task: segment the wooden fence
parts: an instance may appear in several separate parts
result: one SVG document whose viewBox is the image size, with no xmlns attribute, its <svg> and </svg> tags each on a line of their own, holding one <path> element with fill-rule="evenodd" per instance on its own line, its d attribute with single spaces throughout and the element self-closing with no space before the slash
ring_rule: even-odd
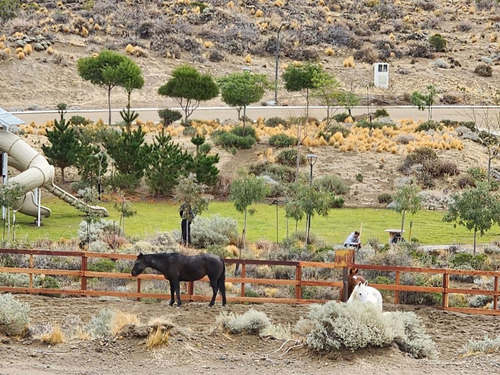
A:
<svg viewBox="0 0 500 375">
<path fill-rule="evenodd" d="M 303 287 L 338 288 L 347 281 L 348 269 L 352 267 L 369 270 L 394 273 L 395 284 L 369 284 L 380 290 L 386 290 L 394 292 L 394 303 L 399 304 L 400 292 L 415 292 L 436 293 L 442 295 L 442 310 L 494 315 L 500 315 L 498 305 L 500 272 L 388 266 L 354 264 L 354 252 L 350 250 L 336 251 L 334 262 L 330 263 L 318 262 L 290 261 L 250 260 L 225 259 L 226 264 L 240 263 L 241 273 L 237 276 L 226 277 L 226 282 L 240 284 L 240 296 L 227 296 L 229 302 L 272 303 L 311 303 L 326 302 L 323 300 L 303 298 Z M 0 249 L 0 253 L 28 257 L 28 267 L 0 267 L 0 273 L 28 274 L 28 287 L 19 287 L 0 285 L 0 292 L 89 296 L 110 296 L 128 298 L 146 298 L 171 299 L 165 284 L 165 293 L 151 293 L 141 291 L 142 280 L 165 280 L 161 274 L 142 274 L 135 278 L 129 273 L 105 272 L 89 271 L 88 260 L 94 258 L 105 258 L 115 260 L 135 260 L 135 255 L 127 254 L 37 250 L 29 249 Z M 296 276 L 292 279 L 272 279 L 247 277 L 247 268 L 251 265 L 292 267 Z M 449 294 L 484 295 L 492 296 L 492 309 L 449 307 Z M 80 257 L 80 269 L 69 270 L 34 268 L 35 256 L 66 257 Z M 273 286 L 288 286 L 294 289 L 294 298 L 260 297 L 248 297 L 246 289 L 247 284 L 257 284 Z M 98 290 L 88 288 L 88 278 L 136 279 L 136 291 Z M 474 288 L 467 289 L 450 287 L 450 275 L 493 277 L 493 290 Z M 79 279 L 79 289 L 35 287 L 34 275 L 42 275 L 65 276 Z M 442 275 L 442 286 L 426 286 L 404 285 L 400 283 L 402 273 L 420 273 Z M 304 270 L 309 268 L 318 269 L 342 269 L 343 280 L 331 281 L 304 278 Z M 187 293 L 182 294 L 181 298 L 186 301 L 210 301 L 210 295 L 199 295 L 194 293 L 194 282 L 188 282 Z M 206 277 L 199 281 L 207 282 Z"/>
</svg>

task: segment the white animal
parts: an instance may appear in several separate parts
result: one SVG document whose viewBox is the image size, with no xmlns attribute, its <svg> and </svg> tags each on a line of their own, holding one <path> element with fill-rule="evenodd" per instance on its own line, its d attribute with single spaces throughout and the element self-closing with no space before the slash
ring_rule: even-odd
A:
<svg viewBox="0 0 500 375">
<path fill-rule="evenodd" d="M 381 294 L 376 288 L 369 286 L 367 281 L 360 283 L 355 286 L 353 291 L 347 302 L 347 303 L 351 303 L 357 301 L 364 303 L 372 303 L 381 314 L 382 312 L 382 307 L 383 303 Z"/>
</svg>

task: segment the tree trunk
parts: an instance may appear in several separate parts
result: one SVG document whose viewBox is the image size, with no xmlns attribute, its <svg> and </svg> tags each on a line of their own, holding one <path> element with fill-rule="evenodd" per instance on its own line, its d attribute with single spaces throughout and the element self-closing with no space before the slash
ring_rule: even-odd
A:
<svg viewBox="0 0 500 375">
<path fill-rule="evenodd" d="M 309 119 L 309 90 L 310 89 L 306 88 L 306 121 L 305 119 L 306 123 L 307 123 Z"/>
<path fill-rule="evenodd" d="M 488 155 L 487 172 L 487 180 L 488 184 L 490 183 L 491 175 L 491 168 L 492 158 L 490 154 Z"/>
<path fill-rule="evenodd" d="M 473 254 L 475 257 L 476 253 L 477 237 L 477 227 L 474 228 L 473 246 Z"/>
<path fill-rule="evenodd" d="M 112 118 L 111 113 L 111 97 L 110 92 L 111 94 L 111 88 L 108 87 L 108 119 L 109 123 L 107 124 L 111 125 Z"/>
<path fill-rule="evenodd" d="M 402 234 L 404 229 L 404 225 L 405 217 L 406 210 L 403 210 L 402 213 L 401 231 L 401 236 Z"/>
<path fill-rule="evenodd" d="M 301 128 L 300 121 L 298 125 L 297 136 L 297 141 L 298 139 L 297 146 L 297 154 L 296 167 L 296 171 L 295 182 L 297 182 L 298 181 L 300 164 L 300 160 L 301 140 Z"/>
<path fill-rule="evenodd" d="M 244 214 L 244 225 L 242 233 L 242 247 L 245 248 L 246 248 L 246 237 L 247 219 L 247 209 L 245 209 Z M 240 251 L 240 259 L 241 257 L 241 249 Z"/>
</svg>

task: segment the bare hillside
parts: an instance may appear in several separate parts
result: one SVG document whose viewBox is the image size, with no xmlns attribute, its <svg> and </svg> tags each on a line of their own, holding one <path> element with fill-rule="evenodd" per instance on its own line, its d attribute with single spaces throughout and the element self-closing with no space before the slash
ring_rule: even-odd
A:
<svg viewBox="0 0 500 375">
<path fill-rule="evenodd" d="M 76 71 L 76 60 L 106 48 L 125 53 L 127 45 L 134 47 L 127 50 L 141 67 L 145 77 L 145 88 L 133 94 L 133 106 L 161 107 L 175 105 L 172 101 L 157 95 L 157 88 L 167 80 L 173 68 L 183 63 L 193 64 L 202 71 L 218 76 L 248 67 L 254 72 L 265 73 L 274 81 L 276 40 L 280 29 L 279 72 L 292 61 L 319 60 L 327 70 L 336 76 L 346 90 L 351 90 L 379 105 L 407 103 L 408 95 L 415 90 L 423 90 L 431 83 L 438 88 L 439 102 L 446 104 L 490 104 L 495 102 L 500 83 L 495 77 L 499 72 L 500 49 L 498 36 L 500 29 L 499 5 L 495 0 L 459 1 L 448 2 L 439 0 L 387 1 L 273 0 L 209 0 L 202 2 L 186 0 L 164 1 L 87 1 L 63 0 L 56 3 L 51 1 L 31 2 L 23 1 L 16 17 L 0 24 L 0 34 L 5 36 L 0 45 L 0 65 L 4 78 L 0 84 L 0 106 L 12 110 L 55 108 L 56 103 L 63 102 L 74 108 L 106 107 L 105 91 L 81 79 Z M 389 62 L 390 89 L 374 89 L 372 63 L 378 61 Z M 290 105 L 304 102 L 300 94 L 289 94 L 280 86 L 279 100 Z M 120 108 L 126 104 L 124 90 L 115 89 L 112 94 L 113 106 Z M 433 46 L 428 39 L 438 33 L 446 42 L 445 46 Z M 33 53 L 16 54 L 16 49 L 32 44 Z M 346 68 L 343 63 L 352 55 L 355 63 Z M 270 91 L 264 99 L 272 99 L 275 95 Z"/>
</svg>

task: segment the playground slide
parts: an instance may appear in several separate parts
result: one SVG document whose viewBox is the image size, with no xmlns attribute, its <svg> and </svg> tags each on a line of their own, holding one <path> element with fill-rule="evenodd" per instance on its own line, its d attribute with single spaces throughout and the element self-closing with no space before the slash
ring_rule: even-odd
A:
<svg viewBox="0 0 500 375">
<path fill-rule="evenodd" d="M 54 183 L 54 167 L 48 163 L 44 156 L 39 153 L 16 135 L 4 130 L 0 130 L 0 151 L 5 152 L 9 155 L 8 161 L 9 165 L 21 172 L 8 180 L 8 184 L 16 182 L 22 185 L 24 189 L 25 195 L 16 202 L 13 209 L 28 215 L 37 217 L 38 213 L 38 205 L 34 198 L 32 191 L 36 188 L 43 186 L 53 194 L 73 206 L 85 212 L 90 212 L 108 216 L 108 212 L 105 208 L 96 206 L 90 206 L 57 186 Z M 46 207 L 40 206 L 40 212 L 42 217 L 50 217 L 51 211 Z"/>
</svg>

